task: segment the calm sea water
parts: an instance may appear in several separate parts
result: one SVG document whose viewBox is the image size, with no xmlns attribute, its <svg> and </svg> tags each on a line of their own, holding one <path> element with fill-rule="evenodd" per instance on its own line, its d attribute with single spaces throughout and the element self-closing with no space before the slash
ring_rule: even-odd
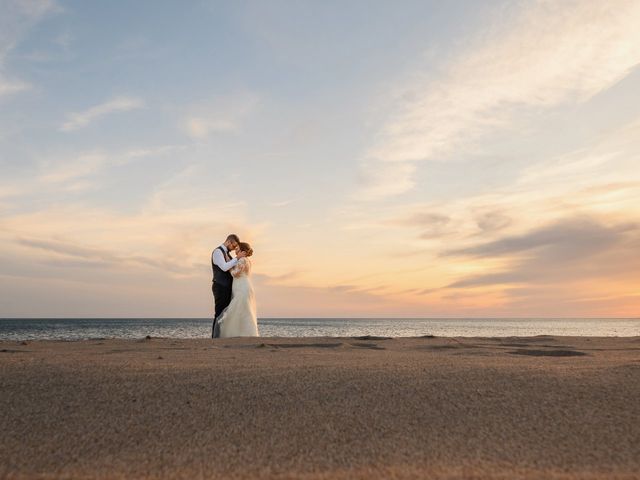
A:
<svg viewBox="0 0 640 480">
<path fill-rule="evenodd" d="M 548 335 L 591 336 L 640 336 L 640 319 L 566 319 L 484 319 L 480 318 L 466 319 L 445 319 L 433 318 L 411 319 L 370 319 L 271 318 L 258 320 L 261 336 L 300 337 L 324 336 L 343 337 L 369 335 L 397 337 L 407 337 L 427 335 L 444 336 L 479 336 L 494 337 Z M 103 338 L 142 338 L 148 335 L 155 337 L 190 338 L 209 338 L 211 333 L 211 319 L 0 319 L 0 340 L 33 340 L 40 339 L 73 340 Z"/>
</svg>

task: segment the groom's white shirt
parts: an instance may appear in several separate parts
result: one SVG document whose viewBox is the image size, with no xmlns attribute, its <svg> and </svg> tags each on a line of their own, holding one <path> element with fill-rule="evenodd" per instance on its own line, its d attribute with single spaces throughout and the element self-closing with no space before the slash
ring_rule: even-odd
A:
<svg viewBox="0 0 640 480">
<path fill-rule="evenodd" d="M 223 254 L 218 247 L 212 252 L 213 263 L 226 272 L 232 268 L 236 265 L 238 260 L 236 258 L 232 258 L 229 262 L 226 261 Z M 229 254 L 227 247 L 224 245 L 219 246 L 228 254 Z"/>
</svg>

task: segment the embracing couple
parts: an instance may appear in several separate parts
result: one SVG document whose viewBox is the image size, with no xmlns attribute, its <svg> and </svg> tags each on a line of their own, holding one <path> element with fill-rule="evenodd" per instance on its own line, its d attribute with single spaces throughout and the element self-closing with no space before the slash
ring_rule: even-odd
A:
<svg viewBox="0 0 640 480">
<path fill-rule="evenodd" d="M 249 258 L 254 252 L 248 243 L 240 242 L 238 235 L 230 234 L 224 243 L 212 251 L 211 259 L 213 274 L 213 281 L 212 288 L 215 305 L 215 317 L 213 323 L 212 338 L 219 338 L 245 336 L 259 336 L 257 324 L 256 307 L 254 292 L 250 277 L 251 265 Z M 236 252 L 235 258 L 231 257 L 231 252 Z"/>
</svg>

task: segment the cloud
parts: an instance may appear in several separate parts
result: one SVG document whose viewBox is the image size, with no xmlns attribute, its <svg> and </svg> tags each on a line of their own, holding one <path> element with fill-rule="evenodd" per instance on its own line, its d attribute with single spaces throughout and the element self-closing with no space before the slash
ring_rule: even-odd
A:
<svg viewBox="0 0 640 480">
<path fill-rule="evenodd" d="M 238 127 L 237 123 L 230 120 L 212 118 L 194 117 L 186 119 L 185 127 L 189 135 L 194 138 L 200 139 L 208 137 L 211 133 L 223 133 L 236 131 Z"/>
<path fill-rule="evenodd" d="M 422 202 L 387 202 L 377 205 L 374 210 L 353 206 L 345 210 L 343 222 L 352 230 L 370 229 L 379 237 L 389 230 L 389 225 L 416 229 L 420 227 L 419 219 L 424 218 L 428 223 L 438 215 L 446 216 L 450 221 L 430 223 L 430 233 L 437 224 L 442 246 L 450 249 L 452 245 L 475 245 L 480 237 L 485 241 L 539 228 L 541 223 L 550 223 L 579 215 L 600 217 L 608 216 L 611 221 L 637 221 L 640 217 L 639 199 L 640 171 L 637 166 L 640 159 L 640 119 L 633 119 L 627 123 L 590 138 L 588 143 L 575 150 L 534 162 L 507 184 L 473 194 Z M 432 244 L 431 250 L 438 248 L 438 244 Z M 417 250 L 425 245 L 415 244 Z M 424 239 L 433 237 L 428 233 Z"/>
<path fill-rule="evenodd" d="M 129 212 L 112 211 L 82 204 L 73 205 L 55 203 L 35 212 L 11 212 L 3 216 L 3 227 L 0 231 L 0 245 L 5 255 L 11 255 L 24 263 L 56 260 L 58 269 L 66 262 L 71 261 L 74 267 L 79 267 L 86 260 L 85 266 L 92 267 L 92 262 L 100 262 L 122 274 L 155 269 L 165 276 L 197 276 L 208 270 L 207 261 L 216 240 L 221 239 L 230 231 L 236 231 L 244 238 L 254 239 L 256 228 L 244 226 L 243 213 L 237 206 L 230 207 L 220 202 L 214 218 L 208 206 L 192 206 L 188 208 L 179 208 L 173 205 L 160 205 L 144 206 L 137 211 Z"/>
<path fill-rule="evenodd" d="M 140 98 L 128 97 L 117 97 L 104 103 L 92 107 L 84 111 L 69 114 L 66 122 L 61 125 L 60 130 L 68 132 L 88 126 L 92 122 L 102 117 L 113 113 L 122 112 L 143 108 L 145 104 Z"/>
<path fill-rule="evenodd" d="M 419 273 L 396 274 L 397 281 L 422 286 L 421 296 L 425 311 L 436 306 L 447 312 L 464 313 L 466 307 L 471 315 L 623 315 L 637 310 L 638 272 L 640 268 L 640 257 L 636 253 L 640 247 L 640 169 L 640 118 L 633 118 L 589 138 L 585 143 L 570 151 L 536 160 L 507 183 L 475 193 L 454 195 L 428 201 L 386 201 L 366 210 L 356 204 L 345 207 L 342 222 L 348 226 L 347 233 L 356 232 L 359 237 L 367 239 L 368 250 L 378 249 L 378 254 L 360 262 L 375 263 L 385 252 L 385 246 L 403 239 L 403 249 L 395 255 L 401 264 L 410 263 L 422 269 Z M 449 220 L 437 223 L 438 214 Z M 425 231 L 431 220 L 433 228 Z"/>
<path fill-rule="evenodd" d="M 423 230 L 419 238 L 427 239 L 439 237 L 447 233 L 448 226 L 451 221 L 450 216 L 435 212 L 425 211 L 415 211 L 417 212 L 402 215 L 387 221 L 388 224 L 404 227 Z"/>
<path fill-rule="evenodd" d="M 484 232 L 501 230 L 509 226 L 512 222 L 512 218 L 499 211 L 492 211 L 479 214 L 475 217 L 477 226 Z"/>
<path fill-rule="evenodd" d="M 156 147 L 134 148 L 118 152 L 111 152 L 100 150 L 84 152 L 73 155 L 56 155 L 50 158 L 40 160 L 34 170 L 30 171 L 28 177 L 16 178 L 7 178 L 4 182 L 0 182 L 0 199 L 20 199 L 25 197 L 34 198 L 37 194 L 51 196 L 52 194 L 85 191 L 95 186 L 97 179 L 101 173 L 110 168 L 121 166 L 143 159 L 159 157 L 180 151 L 185 147 L 178 145 L 165 145 Z"/>
<path fill-rule="evenodd" d="M 65 183 L 75 180 L 95 176 L 107 168 L 125 165 L 144 158 L 164 156 L 181 150 L 185 147 L 177 145 L 164 145 L 159 147 L 134 148 L 119 152 L 111 152 L 99 151 L 85 152 L 69 158 L 64 157 L 42 162 L 40 168 L 40 174 L 35 176 L 35 180 L 39 183 L 48 185 Z"/>
<path fill-rule="evenodd" d="M 51 0 L 4 0 L 1 5 L 2 13 L 0 17 L 0 97 L 7 96 L 31 89 L 29 82 L 10 78 L 5 71 L 5 65 L 6 58 L 9 54 L 30 29 L 49 13 L 58 10 L 55 2 Z"/>
<path fill-rule="evenodd" d="M 264 276 L 254 275 L 255 288 L 259 299 L 259 306 L 260 312 L 268 312 L 268 316 L 279 317 L 307 317 L 311 316 L 324 317 L 386 316 L 397 316 L 399 312 L 398 305 L 383 295 L 378 295 L 346 285 L 331 287 L 308 286 L 303 284 L 289 285 L 274 283 Z"/>
<path fill-rule="evenodd" d="M 519 114 L 553 108 L 560 105 L 584 102 L 614 85 L 631 72 L 640 62 L 640 2 L 622 0 L 605 3 L 592 1 L 538 2 L 523 7 L 510 7 L 491 14 L 499 20 L 441 69 L 442 75 L 418 75 L 404 86 L 394 102 L 391 113 L 381 128 L 375 144 L 366 154 L 365 171 L 373 170 L 363 189 L 366 198 L 378 198 L 410 191 L 416 183 L 412 178 L 416 162 L 428 160 L 444 160 L 454 153 L 470 152 L 479 147 L 478 141 L 493 132 L 513 130 Z M 398 164 L 404 173 L 387 176 Z"/>
<path fill-rule="evenodd" d="M 113 267 L 122 264 L 136 264 L 140 266 L 155 268 L 174 273 L 193 274 L 195 267 L 181 264 L 177 262 L 159 260 L 150 257 L 138 255 L 123 255 L 119 254 L 114 251 L 102 248 L 92 248 L 74 243 L 39 239 L 28 239 L 22 238 L 17 240 L 18 244 L 74 258 L 76 260 L 47 260 L 58 266 L 75 267 L 80 266 L 87 267 Z M 84 260 L 79 262 L 77 259 Z"/>
<path fill-rule="evenodd" d="M 16 93 L 30 89 L 32 87 L 27 83 L 19 81 L 10 81 L 6 79 L 0 77 L 0 96 L 10 95 Z"/>
<path fill-rule="evenodd" d="M 396 195 L 407 191 L 413 188 L 415 183 L 412 177 L 416 170 L 416 166 L 408 162 L 398 162 L 393 164 L 377 161 L 371 161 L 369 160 L 362 165 L 360 182 L 361 188 L 354 193 L 355 199 L 368 201 L 383 197 Z"/>
<path fill-rule="evenodd" d="M 390 223 L 403 226 L 413 227 L 436 226 L 446 225 L 450 221 L 450 217 L 439 213 L 427 212 L 417 212 L 391 221 Z"/>
<path fill-rule="evenodd" d="M 243 123 L 256 108 L 259 102 L 259 98 L 255 93 L 247 92 L 237 92 L 215 97 L 190 108 L 188 112 L 182 120 L 181 127 L 191 138 L 198 140 L 204 140 L 212 135 L 232 133 L 239 131 Z"/>
<path fill-rule="evenodd" d="M 37 182 L 43 184 L 60 184 L 74 180 L 87 177 L 96 173 L 101 170 L 108 160 L 109 156 L 102 152 L 91 152 L 87 153 L 83 153 L 59 163 L 50 166 L 45 163 L 42 167 L 42 174 L 36 177 Z"/>
<path fill-rule="evenodd" d="M 269 206 L 276 208 L 284 207 L 287 206 L 291 205 L 294 201 L 294 199 L 289 199 L 285 200 L 277 201 L 269 203 Z"/>
<path fill-rule="evenodd" d="M 449 284 L 446 288 L 462 288 L 495 285 L 539 283 L 543 285 L 551 285 L 560 280 L 575 282 L 581 282 L 593 278 L 601 278 L 611 276 L 627 276 L 630 271 L 630 265 L 622 260 L 627 256 L 634 256 L 632 252 L 640 246 L 640 223 L 618 223 L 610 225 L 595 218 L 576 217 L 549 224 L 519 235 L 506 236 L 497 240 L 470 247 L 445 251 L 442 256 L 464 256 L 478 258 L 504 258 L 510 261 L 509 269 L 502 271 L 469 276 Z M 633 261 L 630 257 L 626 262 Z"/>
<path fill-rule="evenodd" d="M 486 256 L 497 256 L 523 252 L 539 248 L 559 249 L 556 253 L 560 257 L 580 255 L 598 248 L 605 247 L 616 240 L 619 234 L 638 227 L 633 224 L 608 228 L 589 218 L 571 218 L 516 236 L 509 236 L 487 243 L 461 249 L 447 251 L 442 255 L 462 255 L 479 257 Z"/>
</svg>

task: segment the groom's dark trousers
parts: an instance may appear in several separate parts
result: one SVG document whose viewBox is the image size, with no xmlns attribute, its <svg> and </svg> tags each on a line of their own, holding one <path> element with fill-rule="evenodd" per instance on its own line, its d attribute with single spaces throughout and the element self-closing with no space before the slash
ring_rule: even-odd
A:
<svg viewBox="0 0 640 480">
<path fill-rule="evenodd" d="M 212 332 L 212 338 L 215 338 L 216 328 L 216 324 L 219 317 L 225 308 L 229 305 L 231 301 L 232 291 L 232 287 L 213 282 L 212 287 L 215 305 L 215 317 L 213 321 Z"/>
<path fill-rule="evenodd" d="M 219 328 L 216 330 L 216 324 L 222 312 L 231 303 L 233 277 L 229 271 L 223 271 L 219 266 L 214 263 L 214 258 L 215 250 L 212 254 L 211 261 L 213 274 L 212 283 L 212 288 L 215 305 L 215 315 L 212 328 L 212 338 L 217 338 L 219 335 Z M 222 245 L 215 249 L 219 250 L 223 255 L 226 262 L 231 262 L 231 257 L 228 252 Z"/>
</svg>

